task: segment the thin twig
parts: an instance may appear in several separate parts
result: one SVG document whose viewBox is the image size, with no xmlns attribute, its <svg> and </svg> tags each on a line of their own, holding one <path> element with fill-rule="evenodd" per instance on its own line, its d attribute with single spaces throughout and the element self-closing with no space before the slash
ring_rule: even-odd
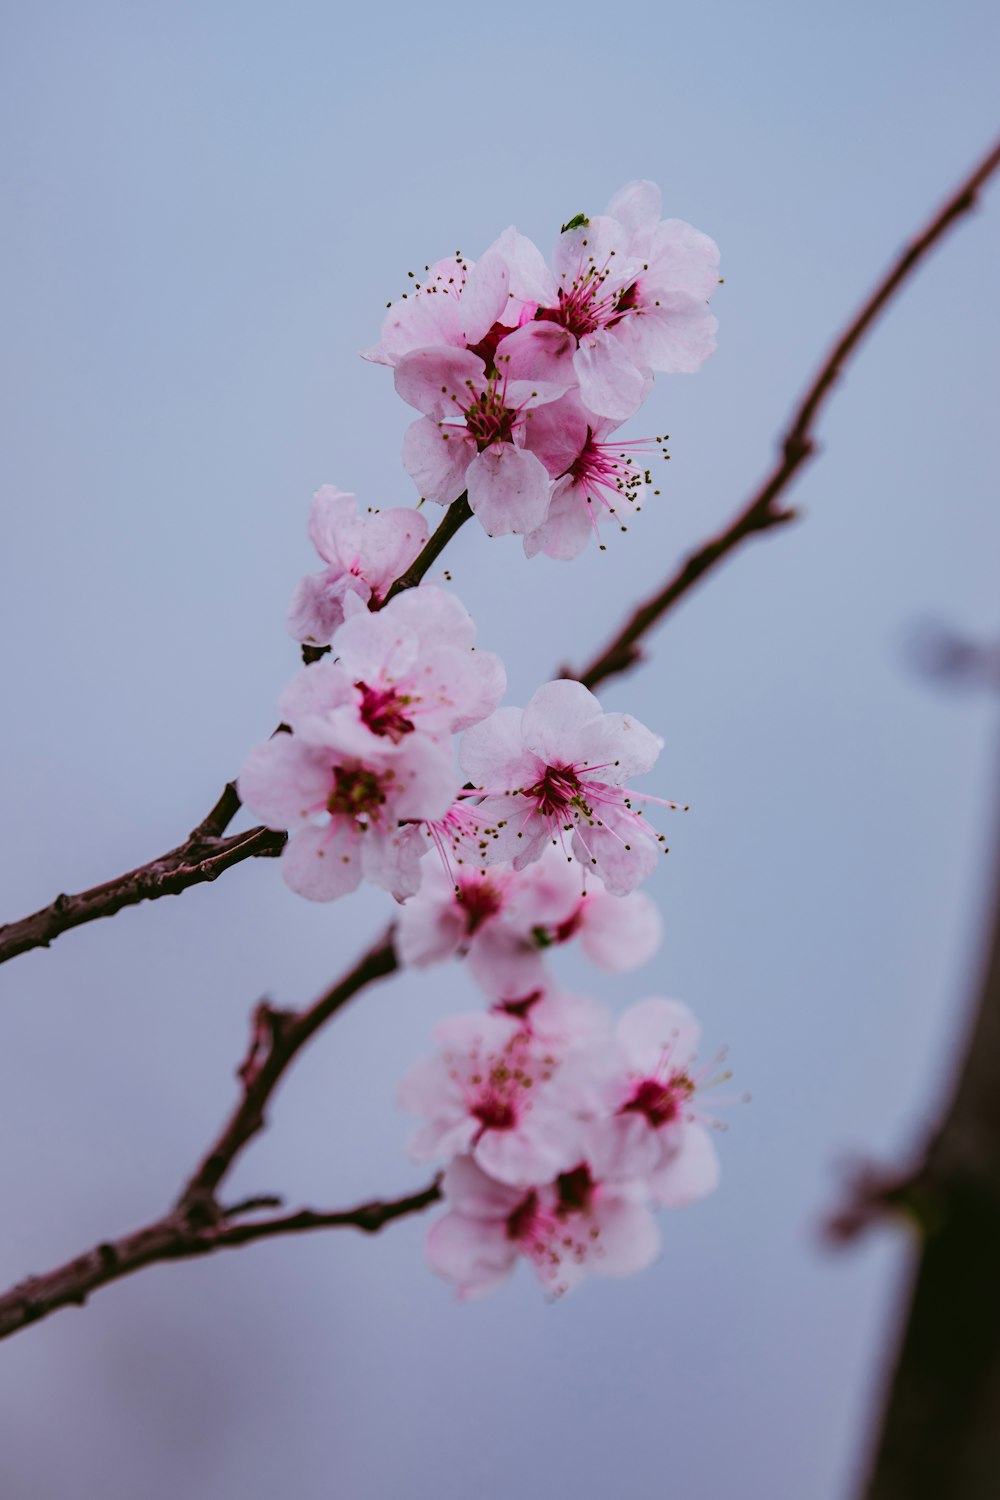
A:
<svg viewBox="0 0 1000 1500">
<path fill-rule="evenodd" d="M 249 1051 L 237 1074 L 242 1085 L 239 1099 L 209 1149 L 183 1187 L 173 1208 L 159 1219 L 115 1241 L 107 1241 L 50 1272 L 27 1279 L 0 1298 L 0 1339 L 69 1304 L 82 1305 L 94 1290 L 153 1263 L 196 1256 L 274 1236 L 315 1229 L 352 1226 L 371 1233 L 393 1219 L 419 1211 L 440 1197 L 436 1181 L 417 1193 L 396 1200 L 369 1202 L 351 1210 L 323 1212 L 305 1209 L 264 1219 L 244 1216 L 281 1204 L 273 1195 L 258 1195 L 226 1207 L 219 1202 L 218 1190 L 239 1155 L 263 1127 L 269 1100 L 301 1048 L 350 1000 L 363 989 L 397 969 L 397 961 L 390 928 L 346 974 L 302 1011 L 281 1011 L 262 1000 L 254 1010 Z"/>
<path fill-rule="evenodd" d="M 638 642 L 699 580 L 748 537 L 794 520 L 796 513 L 775 503 L 802 466 L 817 454 L 813 430 L 818 416 L 851 355 L 895 293 L 945 232 L 975 205 L 979 191 L 1000 165 L 1000 146 L 998 142 L 968 176 L 927 226 L 901 253 L 836 342 L 801 399 L 787 428 L 779 440 L 779 458 L 761 485 L 725 528 L 698 548 L 654 595 L 638 606 L 614 637 L 577 675 L 567 668 L 562 675 L 575 677 L 591 689 L 615 674 L 625 671 L 641 659 Z"/>
<path fill-rule="evenodd" d="M 217 1223 L 199 1226 L 175 1212 L 114 1241 L 106 1241 L 45 1275 L 29 1278 L 0 1297 L 0 1340 L 69 1305 L 83 1306 L 94 1291 L 150 1265 L 200 1256 L 269 1238 L 321 1229 L 352 1227 L 370 1234 L 397 1219 L 420 1212 L 441 1198 L 437 1179 L 417 1192 L 395 1199 L 369 1201 L 352 1209 L 327 1212 L 307 1209 L 272 1218 L 243 1221 L 234 1218 L 232 1211 L 223 1211 Z"/>
<path fill-rule="evenodd" d="M 0 963 L 30 949 L 49 946 L 54 939 L 71 928 L 117 913 L 120 909 L 171 894 L 177 894 L 197 884 L 211 882 L 228 869 L 250 858 L 277 856 L 284 846 L 288 835 L 259 826 L 225 838 L 204 834 L 216 809 L 181 845 L 156 859 L 103 884 L 77 894 L 61 894 L 50 905 L 22 919 L 0 927 Z"/>
</svg>

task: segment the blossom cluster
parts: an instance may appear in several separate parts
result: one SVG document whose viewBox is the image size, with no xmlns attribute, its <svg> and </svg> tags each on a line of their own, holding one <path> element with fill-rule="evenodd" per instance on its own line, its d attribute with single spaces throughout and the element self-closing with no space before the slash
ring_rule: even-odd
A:
<svg viewBox="0 0 1000 1500">
<path fill-rule="evenodd" d="M 573 941 L 601 971 L 620 975 L 649 961 L 661 942 L 661 915 L 642 885 L 665 845 L 647 810 L 677 805 L 634 785 L 656 768 L 663 739 L 628 713 L 607 713 L 582 683 L 561 679 L 542 684 L 523 708 L 503 705 L 507 676 L 500 657 L 477 646 L 475 622 L 448 587 L 422 580 L 437 550 L 417 508 L 361 511 L 355 496 L 327 485 L 314 494 L 308 532 L 325 566 L 299 582 L 287 618 L 307 662 L 280 697 L 281 729 L 249 753 L 239 779 L 240 798 L 265 825 L 288 834 L 279 867 L 288 886 L 311 901 L 332 901 L 371 881 L 400 903 L 394 943 L 402 966 L 424 967 L 457 956 L 485 995 L 487 1010 L 441 1023 L 438 1055 L 416 1064 L 401 1084 L 401 1104 L 423 1120 L 410 1144 L 416 1159 L 443 1162 L 446 1211 L 430 1229 L 427 1256 L 465 1297 L 488 1291 L 525 1257 L 552 1295 L 574 1286 L 587 1271 L 616 1275 L 643 1268 L 656 1254 L 660 1235 L 651 1209 L 692 1202 L 715 1186 L 718 1164 L 696 1096 L 705 1078 L 693 1065 L 698 1027 L 684 1005 L 658 997 L 635 1005 L 615 1023 L 604 1005 L 560 990 L 549 967 L 551 952 Z M 394 367 L 397 392 L 424 415 L 405 435 L 404 462 L 424 498 L 448 505 L 464 497 L 489 534 L 521 534 L 526 552 L 569 558 L 581 549 L 599 517 L 640 498 L 646 481 L 627 445 L 607 441 L 647 395 L 656 371 L 694 371 L 712 349 L 715 325 L 707 309 L 719 257 L 710 239 L 677 220 L 661 220 L 658 189 L 635 182 L 614 197 L 605 216 L 573 219 L 560 234 L 551 269 L 531 241 L 509 228 L 475 264 L 458 256 L 429 268 L 427 278 L 385 316 L 380 343 L 365 357 Z"/>
<path fill-rule="evenodd" d="M 550 266 L 531 240 L 509 227 L 475 263 L 458 255 L 427 266 L 424 279 L 387 311 L 379 341 L 365 356 L 393 368 L 397 392 L 423 416 L 407 430 L 403 462 L 423 498 L 446 506 L 463 494 L 489 535 L 521 534 L 525 552 L 567 559 L 581 552 L 601 519 L 640 503 L 649 478 L 634 454 L 651 445 L 611 441 L 615 429 L 637 412 L 653 385 L 654 372 L 695 372 L 714 349 L 716 322 L 706 305 L 718 282 L 718 250 L 712 240 L 679 219 L 661 219 L 661 192 L 650 182 L 633 182 L 618 193 L 601 216 L 577 216 L 561 230 Z"/>
<path fill-rule="evenodd" d="M 463 1298 L 483 1295 L 503 1281 L 521 1258 L 528 1260 L 549 1295 L 561 1295 L 590 1273 L 617 1276 L 645 1269 L 659 1252 L 660 1238 L 652 1208 L 687 1206 L 712 1190 L 718 1179 L 718 1160 L 697 1095 L 705 1082 L 705 1070 L 693 1068 L 699 1028 L 689 1010 L 675 1001 L 655 997 L 632 1006 L 613 1027 L 610 1013 L 595 1001 L 543 988 L 517 1000 L 497 1001 L 487 1013 L 452 1017 L 436 1028 L 440 1052 L 415 1064 L 399 1086 L 402 1107 L 423 1119 L 409 1142 L 412 1156 L 421 1161 L 448 1160 L 442 1186 L 448 1209 L 430 1229 L 427 1248 L 430 1267 L 453 1282 Z"/>
</svg>

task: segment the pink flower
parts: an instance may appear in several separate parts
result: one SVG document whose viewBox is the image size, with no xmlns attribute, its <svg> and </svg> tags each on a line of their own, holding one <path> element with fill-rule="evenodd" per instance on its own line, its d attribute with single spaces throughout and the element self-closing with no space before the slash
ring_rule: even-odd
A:
<svg viewBox="0 0 1000 1500">
<path fill-rule="evenodd" d="M 424 865 L 421 890 L 404 905 L 397 927 L 397 948 L 404 963 L 425 966 L 459 953 L 465 956 L 474 979 L 492 996 L 516 999 L 548 986 L 543 952 L 578 937 L 586 957 L 607 972 L 623 972 L 646 962 L 660 942 L 661 922 L 656 904 L 640 890 L 623 897 L 611 896 L 600 883 L 587 890 L 582 869 L 555 848 L 547 847 L 539 860 L 520 872 L 502 864 L 483 868 L 460 867 L 454 875 L 433 859 Z"/>
<path fill-rule="evenodd" d="M 496 246 L 508 259 L 511 296 L 522 317 L 532 315 L 538 323 L 552 322 L 572 333 L 577 346 L 573 362 L 582 402 L 591 412 L 621 421 L 634 413 L 643 399 L 648 369 L 675 373 L 697 370 L 713 350 L 716 323 L 707 310 L 706 302 L 717 282 L 718 250 L 710 239 L 679 220 L 660 221 L 660 193 L 652 182 L 629 183 L 612 201 L 605 216 L 578 216 L 559 236 L 550 273 L 535 246 L 511 230 Z"/>
<path fill-rule="evenodd" d="M 439 741 L 480 721 L 493 711 L 505 691 L 506 673 L 498 656 L 474 649 L 475 625 L 460 601 L 442 589 L 427 585 L 399 594 L 376 615 L 356 604 L 349 607 L 349 618 L 334 632 L 331 659 L 309 665 L 297 675 L 281 700 L 282 719 L 306 742 L 360 755 L 404 756 L 413 736 L 424 735 Z"/>
<path fill-rule="evenodd" d="M 520 1188 L 549 1182 L 579 1157 L 581 1124 L 573 1108 L 572 1089 L 560 1088 L 558 1075 L 565 1059 L 523 1030 L 517 1019 L 491 1013 L 450 1017 L 434 1030 L 443 1052 L 417 1062 L 402 1079 L 398 1095 L 401 1108 L 424 1119 L 408 1143 L 414 1160 L 433 1161 L 469 1152 L 481 1168 L 496 1180 Z"/>
<path fill-rule="evenodd" d="M 579 683 L 561 679 L 539 688 L 525 709 L 503 708 L 464 735 L 460 754 L 462 767 L 482 799 L 473 811 L 481 832 L 486 860 L 512 859 L 517 870 L 539 858 L 547 842 L 563 845 L 568 833 L 575 858 L 596 872 L 613 895 L 624 896 L 652 871 L 661 838 L 632 804 L 634 799 L 658 801 L 632 791 L 624 784 L 635 775 L 652 769 L 664 742 L 635 719 L 622 713 L 604 714 L 597 699 Z"/>
<path fill-rule="evenodd" d="M 555 482 L 549 508 L 544 523 L 524 537 L 524 552 L 530 557 L 540 551 L 553 558 L 568 560 L 579 554 L 591 536 L 599 536 L 599 522 L 612 517 L 625 529 L 622 518 L 640 507 L 650 475 L 636 458 L 651 448 L 648 440 L 607 441 L 620 423 L 590 414 L 582 405 L 575 391 L 533 413 L 526 431 L 526 445 L 540 459 Z"/>
<path fill-rule="evenodd" d="M 420 552 L 428 538 L 427 522 L 417 510 L 402 508 L 360 514 L 354 494 L 341 492 L 333 486 L 322 486 L 313 496 L 308 529 L 311 540 L 328 567 L 302 578 L 291 600 L 288 617 L 289 632 L 299 641 L 327 645 L 334 630 L 344 621 L 345 596 L 352 593 L 364 602 L 382 598 Z"/>
<path fill-rule="evenodd" d="M 657 1203 L 678 1208 L 702 1198 L 716 1187 L 719 1175 L 718 1157 L 695 1098 L 704 1075 L 691 1072 L 700 1030 L 690 1011 L 679 1002 L 656 998 L 638 1003 L 621 1016 L 616 1033 L 621 1055 L 600 1086 L 602 1113 L 587 1126 L 587 1153 L 599 1174 L 613 1180 L 641 1178 L 647 1183 Z"/>
<path fill-rule="evenodd" d="M 403 399 L 426 415 L 406 431 L 403 453 L 404 465 L 424 498 L 446 506 L 467 491 L 470 507 L 491 536 L 527 532 L 542 524 L 548 508 L 551 486 L 544 464 L 524 447 L 526 419 L 533 408 L 560 397 L 574 380 L 567 358 L 573 344 L 563 330 L 549 329 L 540 335 L 523 328 L 505 337 L 494 351 L 491 364 L 468 350 L 433 348 L 419 349 L 402 357 L 395 370 L 396 389 Z"/>
<path fill-rule="evenodd" d="M 250 751 L 238 781 L 241 800 L 269 827 L 290 832 L 281 860 L 282 875 L 292 889 L 311 900 L 329 900 L 355 890 L 363 877 L 385 888 L 400 900 L 413 893 L 420 884 L 419 862 L 428 847 L 419 827 L 400 824 L 440 816 L 454 797 L 455 779 L 450 749 L 422 735 L 412 736 L 404 755 L 370 753 L 363 757 L 305 741 L 297 734 L 280 733 Z"/>
<path fill-rule="evenodd" d="M 454 1283 L 459 1297 L 466 1300 L 484 1295 L 503 1283 L 521 1257 L 529 1262 L 550 1298 L 575 1288 L 590 1273 L 616 1277 L 646 1269 L 658 1255 L 661 1237 L 641 1188 L 633 1184 L 613 1184 L 597 1181 L 585 1161 L 558 1176 L 552 1185 L 523 1191 L 491 1180 L 468 1155 L 455 1160 L 444 1175 L 443 1190 L 450 1208 L 430 1228 L 427 1241 L 427 1259 L 433 1271 Z"/>
<path fill-rule="evenodd" d="M 374 362 L 393 366 L 414 349 L 434 347 L 467 348 L 481 344 L 502 317 L 508 304 L 509 275 L 505 259 L 491 247 L 478 262 L 468 262 L 459 257 L 443 259 L 426 268 L 424 281 L 415 281 L 413 290 L 391 306 L 383 320 L 380 342 L 361 356 Z"/>
</svg>

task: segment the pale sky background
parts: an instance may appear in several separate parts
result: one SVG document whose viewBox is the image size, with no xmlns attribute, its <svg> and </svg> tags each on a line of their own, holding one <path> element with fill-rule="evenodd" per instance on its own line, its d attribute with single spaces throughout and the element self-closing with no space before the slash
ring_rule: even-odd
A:
<svg viewBox="0 0 1000 1500">
<path fill-rule="evenodd" d="M 398 447 L 409 418 L 386 372 L 357 360 L 409 270 L 457 247 L 475 256 L 511 221 L 547 248 L 561 223 L 639 175 L 661 182 L 668 211 L 713 234 L 723 250 L 719 352 L 700 376 L 660 380 L 633 433 L 671 432 L 669 485 L 609 551 L 560 566 L 465 528 L 448 561 L 486 646 L 504 655 L 516 704 L 560 661 L 580 662 L 680 555 L 733 510 L 770 461 L 773 437 L 829 339 L 900 244 L 982 152 L 995 131 L 998 11 L 988 3 L 699 4 L 450 6 L 64 3 L 7 4 L 3 56 L 3 411 L 4 824 L 0 912 L 10 918 L 148 859 L 182 838 L 275 718 L 276 698 L 297 662 L 283 616 L 296 577 L 315 564 L 304 531 L 311 490 L 330 481 L 377 505 L 412 502 Z M 822 424 L 823 456 L 794 491 L 806 518 L 735 556 L 655 637 L 648 665 L 604 694 L 666 736 L 655 790 L 692 804 L 651 887 L 665 912 L 666 944 L 643 972 L 614 981 L 563 962 L 561 973 L 619 1005 L 658 991 L 688 1000 L 754 1100 L 732 1110 L 718 1194 L 664 1220 L 664 1258 L 648 1273 L 546 1306 L 527 1272 L 485 1303 L 463 1307 L 422 1266 L 422 1221 L 395 1226 L 375 1241 L 330 1233 L 145 1272 L 5 1344 L 0 1355 L 0 1492 L 6 1500 L 412 1500 L 597 1500 L 620 1493 L 777 1500 L 850 1500 L 905 1262 L 900 1238 L 887 1231 L 845 1255 L 823 1249 L 817 1230 L 852 1156 L 897 1162 L 931 1117 L 974 975 L 995 812 L 995 707 L 982 696 L 946 696 L 914 676 L 904 648 L 915 621 L 934 616 L 983 639 L 999 628 L 995 362 L 1000 195 L 996 188 L 911 283 L 851 370 Z M 161 1212 L 228 1108 L 253 1002 L 303 1003 L 339 971 L 392 909 L 380 892 L 326 907 L 296 899 L 262 860 L 197 890 L 92 925 L 11 963 L 0 976 L 0 1281 L 9 1284 Z M 347 1011 L 296 1067 L 232 1187 L 330 1207 L 417 1185 L 393 1088 L 440 1015 L 478 1003 L 457 967 L 386 983 Z"/>
</svg>

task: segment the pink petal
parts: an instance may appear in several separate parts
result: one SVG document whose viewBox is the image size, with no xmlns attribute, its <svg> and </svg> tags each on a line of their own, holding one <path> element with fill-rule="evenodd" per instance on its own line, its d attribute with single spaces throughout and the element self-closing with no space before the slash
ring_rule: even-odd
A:
<svg viewBox="0 0 1000 1500">
<path fill-rule="evenodd" d="M 585 899 L 581 925 L 581 945 L 587 958 L 599 968 L 609 973 L 626 972 L 647 962 L 657 950 L 662 938 L 662 920 L 658 906 L 645 892 L 636 890 L 626 896 L 617 897 L 595 888 Z"/>
<path fill-rule="evenodd" d="M 413 562 L 428 540 L 429 528 L 425 517 L 415 509 L 399 507 L 376 513 L 367 518 L 361 551 L 361 570 L 364 578 L 378 597 L 383 597 L 391 585 Z"/>
<path fill-rule="evenodd" d="M 324 659 L 299 670 L 279 699 L 279 710 L 283 722 L 290 724 L 297 733 L 307 739 L 323 743 L 322 724 L 331 711 L 353 703 L 354 692 L 351 680 L 337 663 Z"/>
<path fill-rule="evenodd" d="M 415 894 L 421 883 L 420 862 L 427 852 L 427 845 L 418 826 L 410 826 L 386 830 L 370 829 L 365 833 L 362 844 L 362 869 L 366 878 L 390 892 L 396 900 L 401 902 Z"/>
<path fill-rule="evenodd" d="M 660 293 L 657 305 L 644 307 L 642 318 L 624 321 L 621 333 L 622 345 L 632 359 L 665 373 L 691 373 L 698 370 L 715 349 L 718 323 L 703 300 L 682 291 Z M 581 393 L 584 384 L 581 376 Z"/>
<path fill-rule="evenodd" d="M 667 219 L 656 227 L 644 257 L 649 264 L 648 278 L 650 282 L 672 291 L 686 291 L 704 301 L 711 297 L 718 284 L 719 250 L 713 239 L 679 219 Z"/>
<path fill-rule="evenodd" d="M 714 1144 L 705 1128 L 696 1124 L 685 1124 L 682 1128 L 679 1146 L 672 1156 L 649 1178 L 649 1185 L 656 1202 L 666 1207 L 682 1207 L 699 1200 L 714 1190 L 719 1180 L 720 1168 Z"/>
<path fill-rule="evenodd" d="M 499 1183 L 485 1174 L 470 1155 L 455 1157 L 443 1175 L 442 1191 L 446 1201 L 467 1214 L 483 1219 L 505 1221 L 523 1199 L 523 1192 Z"/>
<path fill-rule="evenodd" d="M 403 357 L 395 369 L 396 390 L 403 400 L 428 416 L 438 420 L 457 420 L 476 392 L 483 390 L 485 367 L 481 359 L 464 349 L 430 347 L 417 349 Z"/>
<path fill-rule="evenodd" d="M 580 554 L 594 535 L 593 506 L 582 489 L 567 479 L 559 482 L 555 487 L 547 516 L 540 526 L 526 535 L 523 544 L 525 555 L 531 557 L 540 552 L 556 560 L 571 560 Z"/>
<path fill-rule="evenodd" d="M 557 240 L 553 255 L 553 266 L 558 277 L 567 285 L 592 266 L 599 272 L 614 266 L 615 261 L 622 262 L 623 271 L 627 247 L 627 235 L 622 225 L 607 215 L 594 215 L 585 226 L 563 232 Z"/>
<path fill-rule="evenodd" d="M 574 764 L 578 757 L 578 747 L 585 732 L 594 720 L 601 721 L 603 711 L 597 698 L 581 684 L 571 680 L 561 679 L 545 684 L 537 689 L 524 711 L 522 730 L 524 743 L 545 765 L 560 766 Z"/>
<path fill-rule="evenodd" d="M 541 524 L 547 510 L 550 496 L 550 482 L 544 466 L 532 453 L 507 443 L 493 445 L 477 455 L 469 466 L 466 477 L 469 505 L 490 536 L 524 533 Z"/>
<path fill-rule="evenodd" d="M 403 441 L 403 464 L 423 499 L 445 506 L 453 502 L 466 489 L 466 473 L 477 452 L 475 443 L 465 426 L 439 423 L 427 417 L 408 426 Z"/>
<path fill-rule="evenodd" d="M 239 795 L 249 811 L 268 826 L 277 830 L 294 829 L 325 805 L 331 786 L 331 776 L 329 756 L 305 746 L 294 736 L 282 732 L 252 749 L 248 755 L 238 779 Z"/>
<path fill-rule="evenodd" d="M 499 709 L 484 722 L 466 731 L 461 742 L 459 758 L 462 771 L 475 786 L 491 791 L 503 791 L 534 783 L 544 767 L 539 765 L 538 759 L 525 748 L 522 724 L 524 710 L 512 707 Z"/>
<path fill-rule="evenodd" d="M 596 1274 L 615 1277 L 638 1273 L 653 1263 L 662 1247 L 659 1227 L 645 1203 L 625 1194 L 609 1193 L 603 1201 L 599 1201 L 596 1214 L 599 1230 L 598 1238 L 594 1243 L 595 1253 L 589 1268 Z"/>
<path fill-rule="evenodd" d="M 576 461 L 586 444 L 589 429 L 594 420 L 582 408 L 573 392 L 555 402 L 549 403 L 528 412 L 525 419 L 525 446 L 542 461 L 551 477 L 556 479 L 565 474 Z M 535 327 L 553 326 L 536 323 Z"/>
<path fill-rule="evenodd" d="M 357 888 L 362 878 L 362 868 L 358 838 L 353 827 L 341 819 L 325 828 L 305 827 L 291 836 L 281 858 L 281 873 L 292 890 L 310 900 L 327 901 L 349 893 Z"/>
<path fill-rule="evenodd" d="M 660 219 L 662 208 L 662 196 L 659 187 L 653 182 L 646 180 L 636 180 L 627 184 L 614 195 L 607 207 L 607 214 L 618 221 L 631 236 L 642 231 L 652 231 Z"/>
<path fill-rule="evenodd" d="M 367 584 L 359 578 L 330 568 L 321 572 L 305 575 L 296 587 L 290 602 L 287 618 L 287 627 L 290 634 L 296 641 L 319 645 L 328 644 L 334 631 L 344 621 L 344 597 L 347 592 L 355 593 L 366 602 L 372 593 Z"/>
<path fill-rule="evenodd" d="M 618 1038 L 632 1068 L 645 1075 L 651 1075 L 666 1064 L 672 1072 L 686 1070 L 696 1053 L 701 1029 L 690 1009 L 678 1001 L 659 998 L 651 998 L 631 1006 L 620 1018 L 617 1029 Z"/>
<path fill-rule="evenodd" d="M 501 317 L 508 301 L 509 281 L 508 268 L 502 256 L 488 251 L 473 267 L 466 279 L 459 305 L 460 324 L 466 343 L 476 345 Z"/>
<path fill-rule="evenodd" d="M 642 371 L 615 334 L 599 330 L 584 337 L 574 358 L 574 367 L 579 383 L 580 397 L 585 407 L 598 415 L 622 421 L 634 414 L 644 399 L 646 380 Z"/>
<path fill-rule="evenodd" d="M 577 344 L 574 336 L 566 329 L 550 321 L 527 323 L 502 339 L 497 347 L 495 361 L 498 371 L 510 381 L 525 381 L 533 384 L 544 383 L 548 389 L 547 399 L 552 400 L 577 384 L 573 361 Z"/>
<path fill-rule="evenodd" d="M 363 523 L 354 494 L 340 491 L 336 486 L 326 485 L 319 488 L 312 497 L 308 529 L 309 536 L 320 555 L 327 563 L 338 566 L 345 571 L 350 569 L 360 547 L 363 528 Z"/>
<path fill-rule="evenodd" d="M 507 1236 L 505 1224 L 470 1218 L 452 1209 L 431 1224 L 426 1241 L 426 1258 L 431 1271 L 457 1284 L 459 1296 L 466 1300 L 487 1294 L 505 1281 L 513 1269 L 518 1257 L 517 1247 Z"/>
</svg>

